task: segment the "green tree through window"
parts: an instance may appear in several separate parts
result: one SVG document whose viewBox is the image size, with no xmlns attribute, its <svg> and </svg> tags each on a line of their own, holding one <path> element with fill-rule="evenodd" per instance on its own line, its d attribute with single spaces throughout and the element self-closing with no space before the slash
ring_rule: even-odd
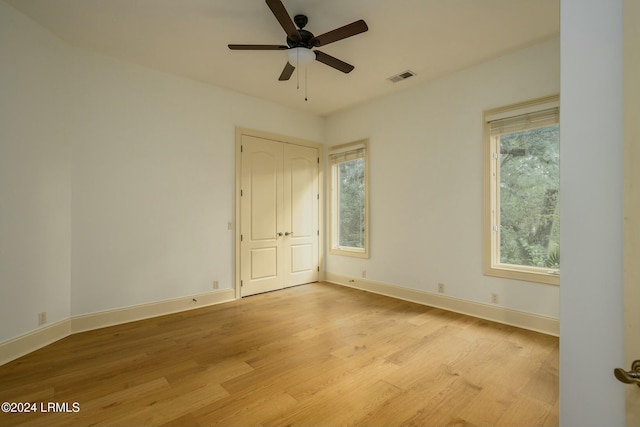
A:
<svg viewBox="0 0 640 427">
<path fill-rule="evenodd" d="M 343 162 L 338 165 L 339 199 L 338 219 L 339 227 L 339 245 L 343 247 L 364 248 L 365 224 L 364 220 L 365 216 L 365 168 L 364 159 L 360 158 L 355 160 Z"/>
<path fill-rule="evenodd" d="M 559 246 L 559 231 L 560 227 L 559 206 L 559 126 L 555 125 L 500 135 L 499 139 L 500 249 L 500 263 L 555 269 L 560 269 Z"/>
</svg>

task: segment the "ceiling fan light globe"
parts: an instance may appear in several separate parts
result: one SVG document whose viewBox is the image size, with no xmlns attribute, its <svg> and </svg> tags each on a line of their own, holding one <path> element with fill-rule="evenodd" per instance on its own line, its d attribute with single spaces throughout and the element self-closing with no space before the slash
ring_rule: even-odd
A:
<svg viewBox="0 0 640 427">
<path fill-rule="evenodd" d="M 313 62 L 316 58 L 315 53 L 310 49 L 303 47 L 295 47 L 287 50 L 288 62 L 295 67 L 301 67 L 306 66 Z"/>
</svg>

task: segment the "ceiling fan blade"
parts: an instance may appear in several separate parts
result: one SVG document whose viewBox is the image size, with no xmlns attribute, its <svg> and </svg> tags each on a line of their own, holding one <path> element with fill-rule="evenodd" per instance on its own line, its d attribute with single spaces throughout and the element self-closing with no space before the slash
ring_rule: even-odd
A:
<svg viewBox="0 0 640 427">
<path fill-rule="evenodd" d="M 295 67 L 288 62 L 287 62 L 279 78 L 279 81 L 284 81 L 289 80 L 295 69 Z"/>
<path fill-rule="evenodd" d="M 316 60 L 336 69 L 345 73 L 351 72 L 355 67 L 328 54 L 316 50 L 315 52 L 316 56 Z"/>
<path fill-rule="evenodd" d="M 368 27 L 364 20 L 360 20 L 344 26 L 312 38 L 310 44 L 314 46 L 322 46 L 368 31 Z"/>
<path fill-rule="evenodd" d="M 282 27 L 289 38 L 296 41 L 301 41 L 301 37 L 295 25 L 286 9 L 281 1 L 282 0 L 265 0 L 268 6 Z"/>
<path fill-rule="evenodd" d="M 229 44 L 228 47 L 232 50 L 284 50 L 288 49 L 288 46 L 280 45 L 261 45 L 239 44 Z"/>
</svg>

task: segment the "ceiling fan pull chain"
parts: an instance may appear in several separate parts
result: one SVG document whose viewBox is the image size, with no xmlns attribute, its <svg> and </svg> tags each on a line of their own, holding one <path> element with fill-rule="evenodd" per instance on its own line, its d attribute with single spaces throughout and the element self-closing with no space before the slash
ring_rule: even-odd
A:
<svg viewBox="0 0 640 427">
<path fill-rule="evenodd" d="M 305 67 L 305 101 L 308 101 L 307 92 L 308 94 L 308 69 L 309 68 Z"/>
<path fill-rule="evenodd" d="M 300 88 L 299 81 L 300 80 L 299 73 L 299 51 L 300 50 L 296 49 L 296 66 L 297 84 L 297 90 L 301 89 Z"/>
</svg>

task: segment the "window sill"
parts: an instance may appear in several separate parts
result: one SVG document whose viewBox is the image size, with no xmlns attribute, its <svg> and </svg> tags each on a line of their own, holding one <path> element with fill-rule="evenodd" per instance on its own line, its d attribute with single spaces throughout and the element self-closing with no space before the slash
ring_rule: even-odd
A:
<svg viewBox="0 0 640 427">
<path fill-rule="evenodd" d="M 334 248 L 330 249 L 329 253 L 333 255 L 337 255 L 353 257 L 362 258 L 369 258 L 368 251 L 365 249 L 351 249 L 343 248 L 337 247 L 339 248 Z"/>
<path fill-rule="evenodd" d="M 522 268 L 516 268 L 516 266 L 501 265 L 485 268 L 484 274 L 491 276 L 537 283 L 560 286 L 560 274 L 550 273 L 546 269 L 536 268 L 526 269 L 526 267 Z"/>
</svg>

